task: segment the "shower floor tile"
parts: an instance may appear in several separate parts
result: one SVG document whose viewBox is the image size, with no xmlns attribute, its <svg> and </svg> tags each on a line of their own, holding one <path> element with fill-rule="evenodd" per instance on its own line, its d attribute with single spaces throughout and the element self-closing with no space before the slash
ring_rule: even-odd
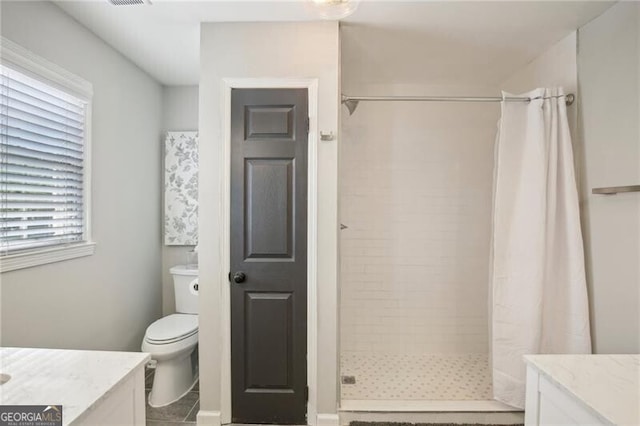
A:
<svg viewBox="0 0 640 426">
<path fill-rule="evenodd" d="M 341 399 L 347 400 L 492 400 L 491 377 L 487 354 L 374 354 L 355 352 L 349 352 L 341 354 L 341 376 L 355 376 L 355 384 L 341 384 Z"/>
</svg>

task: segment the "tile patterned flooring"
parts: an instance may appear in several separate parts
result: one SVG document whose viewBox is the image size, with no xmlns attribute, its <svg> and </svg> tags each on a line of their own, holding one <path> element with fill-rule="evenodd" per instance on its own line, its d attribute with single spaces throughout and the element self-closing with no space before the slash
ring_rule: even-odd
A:
<svg viewBox="0 0 640 426">
<path fill-rule="evenodd" d="M 341 354 L 341 376 L 355 376 L 356 384 L 341 384 L 341 399 L 347 400 L 492 400 L 491 374 L 487 354 L 377 354 L 354 352 L 349 352 Z"/>
<path fill-rule="evenodd" d="M 452 400 L 492 400 L 491 376 L 487 354 L 376 354 L 353 352 L 346 352 L 341 355 L 341 375 L 355 376 L 356 384 L 341 384 L 341 399 L 346 400 L 429 400 L 433 401 Z M 199 408 L 199 383 L 196 383 L 192 391 L 176 402 L 165 407 L 158 408 L 146 407 L 147 426 L 179 426 L 194 425 Z M 152 384 L 154 369 L 148 369 L 145 384 L 147 398 Z"/>
<path fill-rule="evenodd" d="M 191 391 L 186 394 L 183 398 L 167 406 L 158 408 L 153 408 L 146 404 L 146 422 L 147 426 L 175 426 L 196 425 L 196 416 L 199 410 L 199 381 Z M 148 397 L 153 381 L 154 369 L 148 369 L 146 373 L 145 382 L 146 397 Z"/>
</svg>

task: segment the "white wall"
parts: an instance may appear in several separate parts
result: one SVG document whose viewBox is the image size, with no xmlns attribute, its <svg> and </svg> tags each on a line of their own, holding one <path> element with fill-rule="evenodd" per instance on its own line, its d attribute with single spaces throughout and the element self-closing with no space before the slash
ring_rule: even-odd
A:
<svg viewBox="0 0 640 426">
<path fill-rule="evenodd" d="M 198 130 L 198 86 L 164 86 L 163 91 L 163 103 L 162 124 L 163 134 L 168 131 L 189 131 Z M 173 266 L 187 263 L 187 252 L 193 249 L 193 246 L 169 246 L 162 244 L 162 287 L 163 315 L 167 315 L 175 312 L 175 298 L 172 277 L 168 270 Z M 164 171 L 162 177 L 164 180 Z"/>
<path fill-rule="evenodd" d="M 573 32 L 549 47 L 546 51 L 513 74 L 501 85 L 503 90 L 515 94 L 522 94 L 540 87 L 563 87 L 566 93 L 572 93 L 577 94 L 578 90 L 577 73 L 577 33 Z M 576 103 L 567 109 L 568 118 L 576 162 L 576 179 L 580 183 L 581 177 L 577 159 L 580 155 L 581 145 L 577 124 L 579 105 Z"/>
<path fill-rule="evenodd" d="M 221 196 L 222 178 L 220 168 L 223 136 L 221 119 L 222 93 L 222 78 L 319 78 L 319 130 L 336 134 L 338 129 L 338 67 L 339 53 L 337 24 L 330 22 L 313 23 L 214 23 L 201 25 L 200 140 L 200 162 L 211 166 L 200 168 L 200 221 L 199 225 L 200 267 L 200 305 L 201 415 L 208 414 L 214 415 L 222 408 L 221 379 L 221 341 L 220 294 L 221 286 L 229 286 L 227 280 L 220 282 L 219 278 L 229 267 L 221 264 L 220 244 L 221 234 Z M 310 388 L 310 402 L 316 404 L 319 413 L 329 414 L 337 412 L 337 185 L 338 140 L 318 144 L 318 271 L 317 275 L 318 297 L 318 351 L 317 394 Z M 309 421 L 314 423 L 313 414 Z"/>
<path fill-rule="evenodd" d="M 160 182 L 161 146 L 160 142 L 162 89 L 159 84 L 50 2 L 3 2 L 1 28 L 3 36 L 93 83 L 93 208 L 92 213 L 93 237 L 97 244 L 94 256 L 1 274 L 2 346 L 13 346 L 126 350 L 139 350 L 145 328 L 161 314 L 160 258 Z"/>
<path fill-rule="evenodd" d="M 501 85 L 504 90 L 517 94 L 527 92 L 539 87 L 564 87 L 565 92 L 574 92 L 577 88 L 577 74 L 576 51 L 577 35 L 573 32 L 555 43 L 539 56 L 514 73 Z"/>
<path fill-rule="evenodd" d="M 341 351 L 388 353 L 488 353 L 488 327 L 487 310 L 493 151 L 499 104 L 411 103 L 362 103 L 351 117 L 343 110 L 340 179 L 340 221 L 349 227 L 341 232 Z M 345 92 L 361 95 L 386 94 L 411 94 L 484 95 L 498 92 L 495 88 L 462 87 L 396 86 L 390 84 L 364 88 L 355 81 L 343 81 Z M 345 70 L 352 66 L 349 51 L 344 49 L 342 66 Z M 349 69 L 350 74 L 357 75 L 359 70 Z"/>
<path fill-rule="evenodd" d="M 640 4 L 633 2 L 621 2 L 579 30 L 578 72 L 580 89 L 580 120 L 583 143 L 583 153 L 580 159 L 583 169 L 582 194 L 583 228 L 586 243 L 587 269 L 591 306 L 592 332 L 595 353 L 639 353 L 640 347 L 640 193 L 632 193 L 613 196 L 591 195 L 591 188 L 622 185 L 640 184 Z"/>
</svg>

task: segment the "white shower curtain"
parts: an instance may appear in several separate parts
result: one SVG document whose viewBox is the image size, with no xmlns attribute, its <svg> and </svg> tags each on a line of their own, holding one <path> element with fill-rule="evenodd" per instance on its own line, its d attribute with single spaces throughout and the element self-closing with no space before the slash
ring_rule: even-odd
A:
<svg viewBox="0 0 640 426">
<path fill-rule="evenodd" d="M 525 354 L 590 353 L 591 347 L 583 247 L 572 148 L 563 89 L 538 89 L 522 95 L 533 99 L 530 103 L 502 102 L 502 116 L 497 140 L 494 191 L 492 263 L 491 272 L 491 353 L 493 376 L 493 390 L 495 399 L 519 408 L 524 408 L 525 392 Z M 502 96 L 515 96 L 504 92 Z"/>
</svg>

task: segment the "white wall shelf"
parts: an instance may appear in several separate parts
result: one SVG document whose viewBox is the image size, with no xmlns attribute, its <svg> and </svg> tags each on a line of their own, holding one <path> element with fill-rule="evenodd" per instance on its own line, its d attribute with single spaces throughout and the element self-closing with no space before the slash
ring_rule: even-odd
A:
<svg viewBox="0 0 640 426">
<path fill-rule="evenodd" d="M 605 187 L 595 188 L 592 189 L 592 194 L 609 195 L 614 195 L 620 193 L 636 192 L 640 192 L 640 185 L 628 185 L 626 186 Z"/>
</svg>

